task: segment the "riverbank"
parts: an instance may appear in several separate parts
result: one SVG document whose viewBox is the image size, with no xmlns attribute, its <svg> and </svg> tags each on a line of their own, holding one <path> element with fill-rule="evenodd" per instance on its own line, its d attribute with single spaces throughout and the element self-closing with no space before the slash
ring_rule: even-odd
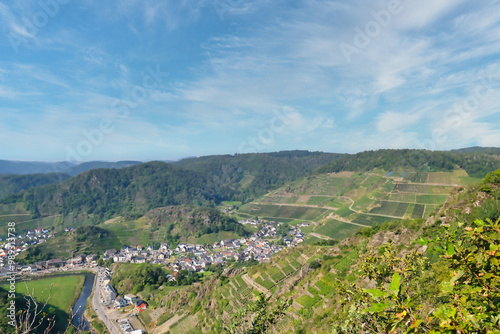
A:
<svg viewBox="0 0 500 334">
<path fill-rule="evenodd" d="M 41 276 L 37 277 L 33 277 L 29 280 L 24 281 L 18 280 L 16 283 L 16 292 L 23 295 L 31 295 L 39 303 L 44 303 L 48 300 L 46 311 L 56 316 L 56 331 L 64 332 L 67 326 L 73 307 L 83 291 L 83 287 L 85 279 L 84 274 L 73 274 L 46 277 Z M 9 286 L 5 284 L 0 286 L 5 289 Z"/>
</svg>

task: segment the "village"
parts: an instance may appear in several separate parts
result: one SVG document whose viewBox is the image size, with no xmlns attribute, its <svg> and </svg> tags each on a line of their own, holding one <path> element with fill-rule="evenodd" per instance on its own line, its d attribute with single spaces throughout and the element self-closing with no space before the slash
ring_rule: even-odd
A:
<svg viewBox="0 0 500 334">
<path fill-rule="evenodd" d="M 308 225 L 289 226 L 285 236 L 278 234 L 278 229 L 283 223 L 273 221 L 269 222 L 258 220 L 240 220 L 239 223 L 246 225 L 259 226 L 259 231 L 246 238 L 222 240 L 209 245 L 180 243 L 173 249 L 166 243 L 161 243 L 159 249 L 154 249 L 152 245 L 144 247 L 140 245 L 133 247 L 126 246 L 119 250 L 113 249 L 107 249 L 101 257 L 103 261 L 110 260 L 116 263 L 148 263 L 164 265 L 175 273 L 168 280 L 175 280 L 175 275 L 178 271 L 183 270 L 198 272 L 203 272 L 208 265 L 223 265 L 232 260 L 242 262 L 252 260 L 262 263 L 268 262 L 272 255 L 287 247 L 295 246 L 303 242 L 304 236 L 299 227 Z M 46 260 L 24 265 L 17 265 L 7 270 L 6 265 L 9 252 L 14 252 L 14 256 L 55 236 L 46 229 L 29 230 L 26 234 L 16 236 L 13 241 L 4 243 L 0 247 L 0 277 L 10 276 L 13 272 L 20 275 L 27 274 L 47 273 L 55 271 L 63 271 L 74 268 L 83 267 L 96 267 L 99 258 L 97 254 L 80 254 L 69 259 L 65 260 L 58 258 Z M 64 232 L 72 232 L 69 228 Z"/>
</svg>

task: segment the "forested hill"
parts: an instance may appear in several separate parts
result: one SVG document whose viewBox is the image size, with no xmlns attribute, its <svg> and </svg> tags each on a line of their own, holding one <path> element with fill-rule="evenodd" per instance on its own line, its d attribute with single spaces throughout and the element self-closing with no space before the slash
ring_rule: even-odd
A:
<svg viewBox="0 0 500 334">
<path fill-rule="evenodd" d="M 190 204 L 206 206 L 220 201 L 220 194 L 215 192 L 214 187 L 208 183 L 204 175 L 162 162 L 152 162 L 121 169 L 100 169 L 88 171 L 57 185 L 49 185 L 31 189 L 24 194 L 25 207 L 35 216 L 44 215 L 79 213 L 83 212 L 93 214 L 102 219 L 110 217 L 116 213 L 133 212 L 143 213 L 153 208 L 171 205 Z"/>
<path fill-rule="evenodd" d="M 271 190 L 282 186 L 286 183 L 297 179 L 306 175 L 315 169 L 319 167 L 343 156 L 343 154 L 304 151 L 297 150 L 268 153 L 227 155 L 208 156 L 196 158 L 185 159 L 174 163 L 175 165 L 198 172 L 205 173 L 210 177 L 215 185 L 222 187 L 229 185 L 240 189 L 239 194 L 236 199 L 244 201 L 248 198 L 256 196 L 262 195 Z"/>
<path fill-rule="evenodd" d="M 175 163 L 152 162 L 119 169 L 98 169 L 85 172 L 58 185 L 48 185 L 26 191 L 22 199 L 26 207 L 34 217 L 59 214 L 65 215 L 82 213 L 93 214 L 101 221 L 116 214 L 133 213 L 143 214 L 153 208 L 171 205 L 186 205 L 213 206 L 224 200 L 238 200 L 244 202 L 306 175 L 312 170 L 342 155 L 302 151 L 291 151 L 274 153 L 215 156 L 188 159 Z M 19 200 L 18 194 L 4 200 L 3 202 Z"/>
<path fill-rule="evenodd" d="M 122 168 L 142 163 L 137 161 L 120 161 L 116 162 L 94 161 L 77 164 L 69 162 L 36 162 L 18 161 L 0 160 L 0 174 L 13 174 L 17 175 L 34 174 L 41 174 L 62 173 L 74 176 L 88 170 L 100 168 Z"/>
<path fill-rule="evenodd" d="M 366 171 L 378 168 L 388 171 L 401 167 L 416 170 L 447 171 L 453 170 L 458 166 L 466 170 L 469 175 L 473 177 L 482 178 L 489 172 L 496 170 L 500 168 L 500 161 L 497 155 L 499 149 L 480 150 L 478 148 L 474 149 L 453 152 L 445 151 L 409 150 L 410 149 L 367 151 L 351 155 L 346 155 L 327 164 L 318 168 L 315 172 L 319 174 L 344 171 Z"/>
<path fill-rule="evenodd" d="M 18 193 L 32 188 L 44 185 L 62 182 L 62 181 L 66 180 L 71 177 L 68 174 L 52 173 L 50 174 L 40 174 L 18 175 L 12 175 L 8 174 L 0 175 L 0 199 L 4 198 L 12 194 Z"/>
</svg>

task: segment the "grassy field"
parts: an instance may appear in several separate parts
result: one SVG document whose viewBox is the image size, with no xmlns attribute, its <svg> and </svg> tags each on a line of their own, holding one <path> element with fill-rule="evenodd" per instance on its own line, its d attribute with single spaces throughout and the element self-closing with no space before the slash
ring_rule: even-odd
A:
<svg viewBox="0 0 500 334">
<path fill-rule="evenodd" d="M 370 213 L 382 215 L 387 216 L 403 217 L 405 214 L 407 210 L 409 203 L 399 202 L 385 201 L 381 201 L 379 205 L 371 210 L 370 209 Z"/>
<path fill-rule="evenodd" d="M 394 190 L 398 192 L 407 193 L 433 194 L 449 194 L 455 187 L 447 186 L 437 186 L 422 184 L 396 184 Z"/>
<path fill-rule="evenodd" d="M 382 216 L 375 216 L 371 215 L 359 214 L 353 220 L 354 223 L 356 223 L 364 225 L 371 226 L 376 223 L 380 224 L 385 222 L 388 221 L 397 220 L 399 219 Z"/>
<path fill-rule="evenodd" d="M 28 291 L 23 282 L 18 282 L 16 285 L 16 292 L 23 294 L 25 294 L 29 291 L 33 291 L 34 298 L 39 302 L 45 302 L 50 293 L 49 305 L 55 309 L 56 313 L 56 319 L 57 327 L 60 332 L 63 332 L 66 327 L 68 318 L 72 308 L 79 296 L 83 287 L 84 279 L 84 275 L 69 275 L 62 277 L 50 277 L 33 280 L 27 282 Z M 0 286 L 5 289 L 8 289 L 8 285 L 4 284 Z"/>
<path fill-rule="evenodd" d="M 371 207 L 375 201 L 375 200 L 368 197 L 368 196 L 364 196 L 362 197 L 354 203 L 353 208 L 354 209 L 360 211 L 366 211 L 370 205 Z"/>
<path fill-rule="evenodd" d="M 360 227 L 352 224 L 347 223 L 332 219 L 328 219 L 326 223 L 315 230 L 316 233 L 330 237 L 338 240 L 342 240 L 354 234 Z"/>
<path fill-rule="evenodd" d="M 313 220 L 318 219 L 325 215 L 328 211 L 328 210 L 320 208 L 303 207 L 299 206 L 282 205 L 260 204 L 250 204 L 241 207 L 240 211 L 241 211 L 250 215 L 256 215 L 260 217 L 265 217 L 271 219 L 292 219 Z"/>
<path fill-rule="evenodd" d="M 448 195 L 417 195 L 416 198 L 416 202 L 419 204 L 425 204 L 438 205 L 444 203 L 448 197 Z"/>
<path fill-rule="evenodd" d="M 307 204 L 312 205 L 325 205 L 330 201 L 334 199 L 334 198 L 327 196 L 311 196 L 307 202 Z"/>
</svg>

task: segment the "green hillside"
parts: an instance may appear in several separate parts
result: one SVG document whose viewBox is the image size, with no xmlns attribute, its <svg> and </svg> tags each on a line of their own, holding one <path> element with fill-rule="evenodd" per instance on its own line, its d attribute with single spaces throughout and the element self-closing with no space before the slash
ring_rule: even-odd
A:
<svg viewBox="0 0 500 334">
<path fill-rule="evenodd" d="M 360 228 L 395 220 L 427 218 L 457 189 L 477 180 L 469 177 L 464 170 L 456 170 L 449 172 L 421 172 L 385 171 L 378 169 L 365 172 L 345 172 L 313 175 L 298 180 L 269 193 L 253 202 L 240 206 L 237 214 L 245 218 L 257 218 L 290 222 L 305 221 L 311 223 L 312 227 L 308 232 L 325 237 L 341 240 L 351 235 Z"/>
<path fill-rule="evenodd" d="M 453 171 L 457 166 L 465 170 L 471 177 L 482 178 L 489 172 L 500 168 L 500 161 L 498 158 L 498 149 L 482 150 L 447 151 L 439 151 L 413 150 L 405 149 L 403 150 L 389 150 L 367 151 L 356 154 L 344 156 L 336 160 L 317 169 L 317 173 L 327 173 L 345 171 L 368 171 L 377 168 L 390 171 L 400 168 L 403 168 L 420 171 Z"/>
<path fill-rule="evenodd" d="M 263 195 L 268 191 L 279 187 L 289 182 L 306 175 L 315 169 L 342 156 L 341 154 L 301 151 L 282 151 L 284 152 L 249 154 L 223 155 L 185 159 L 174 163 L 175 165 L 202 173 L 208 174 L 214 184 L 219 187 L 229 187 L 240 189 L 241 194 L 233 196 L 233 200 L 245 201 L 249 198 Z"/>
<path fill-rule="evenodd" d="M 44 185 L 58 183 L 63 181 L 69 178 L 70 176 L 66 174 L 54 173 L 49 174 L 38 174 L 18 175 L 0 174 L 0 200 L 10 195 L 25 191 L 32 188 Z"/>
<path fill-rule="evenodd" d="M 157 249 L 160 243 L 168 243 L 174 247 L 180 242 L 186 242 L 198 244 L 212 244 L 216 241 L 243 237 L 249 235 L 248 231 L 232 217 L 226 215 L 214 208 L 207 208 L 183 206 L 170 206 L 151 210 L 143 216 L 137 219 L 121 217 L 114 218 L 96 226 L 81 226 L 69 232 L 60 231 L 58 235 L 35 247 L 31 247 L 16 259 L 22 263 L 30 263 L 51 258 L 69 258 L 74 254 L 101 254 L 107 249 L 119 249 L 124 246 L 147 245 L 156 244 Z"/>
<path fill-rule="evenodd" d="M 246 201 L 269 190 L 274 189 L 298 177 L 302 177 L 315 168 L 341 155 L 298 151 L 264 154 L 252 154 L 229 156 L 217 156 L 187 159 L 174 164 L 155 162 L 136 165 L 132 162 L 114 163 L 108 167 L 118 168 L 130 164 L 134 166 L 118 169 L 97 169 L 84 172 L 58 185 L 48 185 L 27 190 L 22 197 L 15 195 L 3 200 L 3 204 L 22 200 L 25 207 L 32 214 L 32 218 L 60 215 L 66 220 L 67 216 L 91 215 L 94 223 L 98 223 L 110 218 L 117 214 L 133 213 L 142 214 L 154 208 L 172 205 L 189 205 L 212 206 L 223 201 Z M 91 163 L 97 166 L 109 166 L 104 163 Z M 87 164 L 82 164 L 82 170 L 88 168 Z"/>
<path fill-rule="evenodd" d="M 500 235 L 499 222 L 493 223 L 500 217 L 500 170 L 482 184 L 460 190 L 433 216 L 426 220 L 405 220 L 398 223 L 387 223 L 364 229 L 337 246 L 301 246 L 283 251 L 269 263 L 229 270 L 205 283 L 172 292 L 153 292 L 155 301 L 162 309 L 158 317 L 152 317 L 147 329 L 153 331 L 171 317 L 181 315 L 169 328 L 160 327 L 173 333 L 235 333 L 244 332 L 244 323 L 247 328 L 264 324 L 270 333 L 357 333 L 368 327 L 370 331 L 395 333 L 410 332 L 450 333 L 467 332 L 495 333 L 499 328 L 500 295 L 495 287 L 499 285 Z M 291 303 L 279 304 L 288 299 Z M 459 312 L 468 315 L 463 319 Z M 476 256 L 468 263 L 469 256 Z M 267 297 L 259 300 L 259 294 Z M 253 324 L 247 321 L 252 318 Z"/>
</svg>

